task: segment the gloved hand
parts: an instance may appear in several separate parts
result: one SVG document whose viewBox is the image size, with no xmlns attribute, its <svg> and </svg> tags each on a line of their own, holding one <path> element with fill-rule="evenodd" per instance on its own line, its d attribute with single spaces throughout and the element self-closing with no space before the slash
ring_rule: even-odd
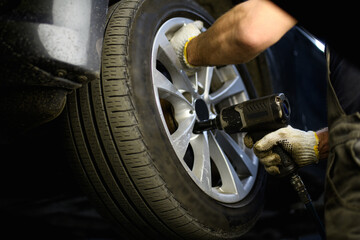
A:
<svg viewBox="0 0 360 240">
<path fill-rule="evenodd" d="M 187 49 L 187 45 L 189 41 L 200 34 L 203 27 L 203 22 L 199 21 L 198 21 L 193 22 L 188 24 L 184 24 L 174 35 L 171 39 L 170 42 L 174 49 L 179 59 L 182 66 L 189 76 L 195 73 L 197 69 L 196 67 L 191 65 L 187 60 L 186 49 Z"/>
<path fill-rule="evenodd" d="M 301 167 L 314 163 L 318 163 L 319 158 L 319 154 L 318 147 L 319 141 L 317 136 L 315 132 L 311 131 L 307 131 L 307 132 L 292 128 L 291 126 L 287 126 L 287 127 L 279 129 L 278 130 L 268 134 L 254 144 L 254 153 L 259 159 L 262 164 L 264 164 L 266 171 L 272 175 L 275 175 L 280 173 L 278 166 L 281 163 L 280 156 L 272 151 L 272 148 L 277 145 L 281 146 L 285 151 L 289 153 L 298 166 Z M 244 139 L 245 145 L 249 148 L 253 148 L 253 142 L 248 133 Z"/>
</svg>

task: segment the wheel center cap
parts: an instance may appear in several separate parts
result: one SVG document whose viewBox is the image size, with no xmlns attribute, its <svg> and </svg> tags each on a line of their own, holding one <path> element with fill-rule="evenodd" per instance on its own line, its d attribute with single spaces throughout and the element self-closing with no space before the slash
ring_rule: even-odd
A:
<svg viewBox="0 0 360 240">
<path fill-rule="evenodd" d="M 195 103 L 195 108 L 196 114 L 198 118 L 200 121 L 204 121 L 209 119 L 209 111 L 207 106 L 204 100 L 200 99 L 197 99 Z"/>
</svg>

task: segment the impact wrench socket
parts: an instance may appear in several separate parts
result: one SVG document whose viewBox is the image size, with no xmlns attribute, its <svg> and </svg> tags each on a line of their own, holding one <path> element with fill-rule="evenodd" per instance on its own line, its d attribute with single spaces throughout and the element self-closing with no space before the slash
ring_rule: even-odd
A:
<svg viewBox="0 0 360 240">
<path fill-rule="evenodd" d="M 290 117 L 290 105 L 288 100 L 283 93 L 279 93 L 255 99 L 250 100 L 222 109 L 216 118 L 203 121 L 196 121 L 193 132 L 196 134 L 215 129 L 222 130 L 229 134 L 244 132 L 248 132 L 255 143 L 267 134 L 280 128 L 286 127 L 289 123 Z M 280 172 L 279 177 L 290 176 L 290 182 L 297 193 L 301 201 L 305 206 L 315 221 L 322 239 L 325 239 L 325 233 L 320 220 L 313 206 L 309 195 L 303 182 L 297 172 L 298 167 L 288 153 L 279 146 L 274 146 L 273 151 L 279 155 L 281 159 L 281 164 L 279 167 Z"/>
</svg>

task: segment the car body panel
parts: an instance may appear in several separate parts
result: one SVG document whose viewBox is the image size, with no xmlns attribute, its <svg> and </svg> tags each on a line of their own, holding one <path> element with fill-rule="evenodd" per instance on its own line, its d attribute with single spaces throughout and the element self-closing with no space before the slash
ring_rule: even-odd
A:
<svg viewBox="0 0 360 240">
<path fill-rule="evenodd" d="M 84 84 L 99 77 L 101 49 L 108 7 L 108 1 L 84 0 L 39 0 L 35 1 L 18 0 L 14 1 L 3 1 L 0 5 L 0 46 L 1 64 L 0 79 L 1 99 L 0 103 L 1 125 L 1 136 L 8 136 L 25 130 L 51 120 L 60 114 L 65 104 L 67 94 L 73 90 L 80 87 Z"/>
</svg>

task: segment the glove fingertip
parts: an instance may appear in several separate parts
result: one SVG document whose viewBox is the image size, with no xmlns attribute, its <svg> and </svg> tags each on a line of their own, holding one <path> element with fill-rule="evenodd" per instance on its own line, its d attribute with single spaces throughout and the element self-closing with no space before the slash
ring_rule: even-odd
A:
<svg viewBox="0 0 360 240">
<path fill-rule="evenodd" d="M 254 145 L 254 144 L 253 140 L 249 134 L 247 134 L 245 135 L 243 141 L 244 139 L 244 144 L 246 147 L 251 149 Z"/>
<path fill-rule="evenodd" d="M 254 145 L 254 149 L 258 151 L 259 152 L 265 151 L 271 148 L 265 148 L 265 146 L 267 146 L 266 142 L 265 142 L 261 140 L 257 141 Z"/>
<path fill-rule="evenodd" d="M 273 133 L 271 133 L 265 136 L 254 144 L 254 148 L 258 151 L 267 151 L 271 149 L 275 144 L 276 146 L 277 138 Z"/>
<path fill-rule="evenodd" d="M 203 22 L 199 20 L 198 20 L 194 22 L 194 24 L 200 31 L 203 27 Z"/>
<path fill-rule="evenodd" d="M 276 166 L 271 166 L 264 169 L 271 175 L 276 175 L 280 174 L 280 171 L 278 167 Z"/>
</svg>

